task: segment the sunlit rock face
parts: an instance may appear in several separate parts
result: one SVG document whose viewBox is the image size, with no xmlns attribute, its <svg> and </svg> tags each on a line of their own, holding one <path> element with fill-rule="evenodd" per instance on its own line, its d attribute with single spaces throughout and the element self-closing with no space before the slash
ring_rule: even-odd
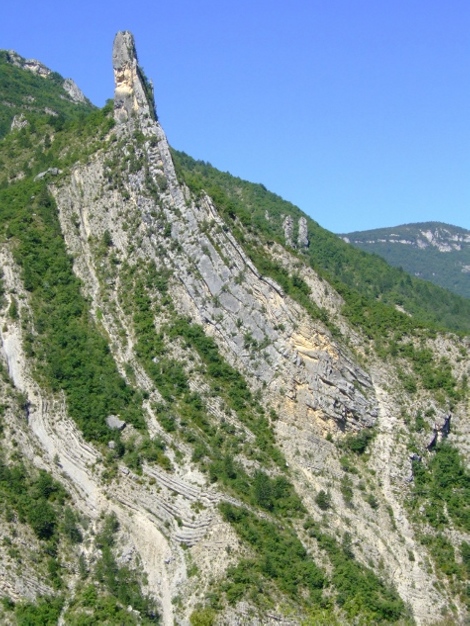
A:
<svg viewBox="0 0 470 626">
<path fill-rule="evenodd" d="M 115 117 L 117 122 L 127 122 L 133 114 L 142 117 L 146 116 L 155 120 L 157 119 L 153 95 L 153 89 L 151 84 L 146 78 L 138 63 L 138 59 L 133 36 L 129 31 L 119 31 L 115 38 L 113 48 L 113 64 L 115 83 Z"/>
<path fill-rule="evenodd" d="M 288 536 L 302 544 L 300 559 L 315 561 L 331 582 L 325 592 L 328 606 L 336 594 L 332 573 L 351 563 L 395 588 L 419 626 L 426 626 L 448 606 L 454 606 L 453 623 L 465 623 L 466 611 L 450 585 L 431 571 L 431 548 L 421 543 L 407 504 L 420 470 L 432 459 L 440 441 L 448 437 L 470 458 L 467 400 L 454 407 L 451 418 L 425 389 L 407 393 L 401 379 L 414 373 L 406 362 L 376 356 L 372 343 L 343 313 L 346 300 L 308 264 L 304 249 L 317 244 L 307 218 L 280 212 L 279 239 L 266 242 L 255 232 L 231 221 L 203 188 L 197 192 L 186 185 L 156 115 L 152 87 L 140 67 L 132 34 L 126 31 L 116 34 L 113 51 L 115 86 L 114 121 L 105 107 L 106 132 L 87 157 L 31 174 L 34 185 L 47 185 L 57 210 L 58 231 L 89 307 L 89 321 L 105 340 L 124 383 L 134 390 L 145 424 L 140 430 L 114 405 L 99 418 L 105 423 L 103 441 L 86 440 L 69 413 L 66 397 L 35 379 L 36 358 L 26 349 L 33 333 L 31 298 L 9 237 L 0 241 L 0 462 L 3 449 L 30 467 L 45 469 L 71 493 L 67 506 L 79 513 L 83 542 L 58 542 L 66 603 L 60 623 L 86 623 L 89 607 L 80 614 L 79 587 L 101 590 L 102 522 L 113 515 L 119 528 L 112 544 L 118 565 L 142 574 L 142 591 L 154 599 L 163 626 L 196 624 L 213 610 L 199 609 L 203 598 L 221 596 L 215 620 L 203 623 L 299 626 L 316 618 L 304 613 L 304 587 L 299 587 L 299 604 L 280 593 L 268 612 L 264 598 L 258 607 L 254 593 L 231 605 L 220 592 L 238 565 L 252 560 L 256 571 L 255 552 L 223 512 L 223 505 L 249 510 L 259 528 L 269 521 L 272 544 Z M 38 540 L 25 526 L 14 536 L 0 506 L 0 533 L 20 547 L 23 567 L 19 568 L 10 544 L 0 541 L 0 590 L 17 603 L 57 592 L 36 563 Z M 305 508 L 305 517 L 280 513 L 251 497 L 260 475 L 267 485 L 291 484 Z M 439 360 L 443 355 L 458 377 L 467 376 L 470 341 L 437 333 L 424 344 Z M 308 308 L 258 266 L 249 249 L 258 249 L 285 276 L 295 277 L 312 307 Z M 319 525 L 335 558 L 345 553 L 338 567 L 316 538 L 309 520 Z M 126 601 L 124 623 L 141 623 L 135 607 Z M 224 484 L 220 458 L 233 477 L 242 477 L 239 484 Z M 276 574 L 263 588 L 270 594 L 284 574 Z M 17 114 L 13 130 L 26 129 L 24 116 Z M 453 531 L 448 535 L 458 548 L 465 536 Z M 360 615 L 347 620 L 337 609 L 341 624 L 360 623 Z M 106 392 L 105 377 L 95 378 L 99 394 Z M 89 583 L 76 583 L 81 564 Z M 175 371 L 182 380 L 182 392 L 172 385 Z M 56 284 L 72 280 L 71 267 Z M 249 391 L 250 403 L 243 401 L 244 383 Z M 41 218 L 26 204 L 30 217 Z M 289 559 L 298 557 L 289 546 Z"/>
</svg>

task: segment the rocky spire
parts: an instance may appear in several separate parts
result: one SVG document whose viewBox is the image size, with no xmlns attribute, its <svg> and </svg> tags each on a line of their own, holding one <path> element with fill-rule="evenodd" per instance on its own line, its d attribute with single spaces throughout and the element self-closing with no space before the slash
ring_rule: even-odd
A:
<svg viewBox="0 0 470 626">
<path fill-rule="evenodd" d="M 300 217 L 298 224 L 298 247 L 301 249 L 308 248 L 309 244 L 308 235 L 308 228 L 307 219 L 304 217 Z"/>
<path fill-rule="evenodd" d="M 113 64 L 115 83 L 115 95 L 114 104 L 116 122 L 126 123 L 134 113 L 141 119 L 150 118 L 157 121 L 152 85 L 139 65 L 133 35 L 128 31 L 119 31 L 115 37 L 113 47 Z"/>
</svg>

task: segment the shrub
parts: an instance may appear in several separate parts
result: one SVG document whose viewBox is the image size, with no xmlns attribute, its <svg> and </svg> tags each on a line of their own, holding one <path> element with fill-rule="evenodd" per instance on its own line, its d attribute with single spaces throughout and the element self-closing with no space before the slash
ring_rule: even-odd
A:
<svg viewBox="0 0 470 626">
<path fill-rule="evenodd" d="M 316 504 L 318 505 L 320 509 L 325 510 L 329 509 L 331 506 L 331 494 L 328 492 L 323 491 L 325 490 L 320 490 L 315 499 Z"/>
<path fill-rule="evenodd" d="M 215 622 L 216 614 L 214 610 L 209 608 L 203 608 L 201 609 L 197 609 L 191 614 L 190 618 L 190 622 L 191 626 L 212 626 Z"/>
</svg>

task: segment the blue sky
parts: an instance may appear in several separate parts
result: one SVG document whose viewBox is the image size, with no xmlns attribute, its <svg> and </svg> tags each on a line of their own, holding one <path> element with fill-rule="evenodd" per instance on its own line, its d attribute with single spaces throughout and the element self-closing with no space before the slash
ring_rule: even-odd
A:
<svg viewBox="0 0 470 626">
<path fill-rule="evenodd" d="M 134 32 L 141 64 L 154 83 L 159 118 L 173 146 L 233 174 L 264 185 L 301 208 L 323 226 L 337 233 L 430 220 L 447 222 L 470 229 L 470 3 L 466 0 L 367 0 L 223 0 L 83 1 L 77 3 L 21 1 L 3 3 L 0 22 L 0 48 L 14 49 L 23 56 L 36 58 L 66 77 L 72 77 L 91 100 L 100 107 L 113 93 L 111 51 L 114 34 L 123 28 Z"/>
</svg>

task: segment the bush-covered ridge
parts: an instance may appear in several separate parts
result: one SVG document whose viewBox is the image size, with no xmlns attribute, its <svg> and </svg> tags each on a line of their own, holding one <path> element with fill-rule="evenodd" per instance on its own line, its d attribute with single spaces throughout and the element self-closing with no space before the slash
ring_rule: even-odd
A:
<svg viewBox="0 0 470 626">
<path fill-rule="evenodd" d="M 400 238 L 406 238 L 414 242 L 423 237 L 422 232 L 427 231 L 444 231 L 443 237 L 450 236 L 459 236 L 461 237 L 470 236 L 470 231 L 461 227 L 441 222 L 430 221 L 428 222 L 420 222 L 405 224 L 397 226 L 380 228 L 339 234 L 339 236 L 351 238 L 355 240 L 364 242 L 370 239 L 379 238 L 395 237 Z M 436 237 L 439 239 L 439 232 Z"/>
<path fill-rule="evenodd" d="M 0 50 L 0 92 L 2 97 L 0 104 L 0 139 L 8 133 L 13 119 L 15 115 L 22 113 L 27 117 L 31 115 L 46 115 L 50 112 L 59 119 L 68 119 L 89 112 L 95 108 L 89 103 L 78 103 L 71 101 L 62 86 L 64 81 L 61 75 L 53 71 L 46 77 L 39 76 L 28 70 L 17 67 L 10 62 L 10 53 L 5 50 Z"/>
</svg>

